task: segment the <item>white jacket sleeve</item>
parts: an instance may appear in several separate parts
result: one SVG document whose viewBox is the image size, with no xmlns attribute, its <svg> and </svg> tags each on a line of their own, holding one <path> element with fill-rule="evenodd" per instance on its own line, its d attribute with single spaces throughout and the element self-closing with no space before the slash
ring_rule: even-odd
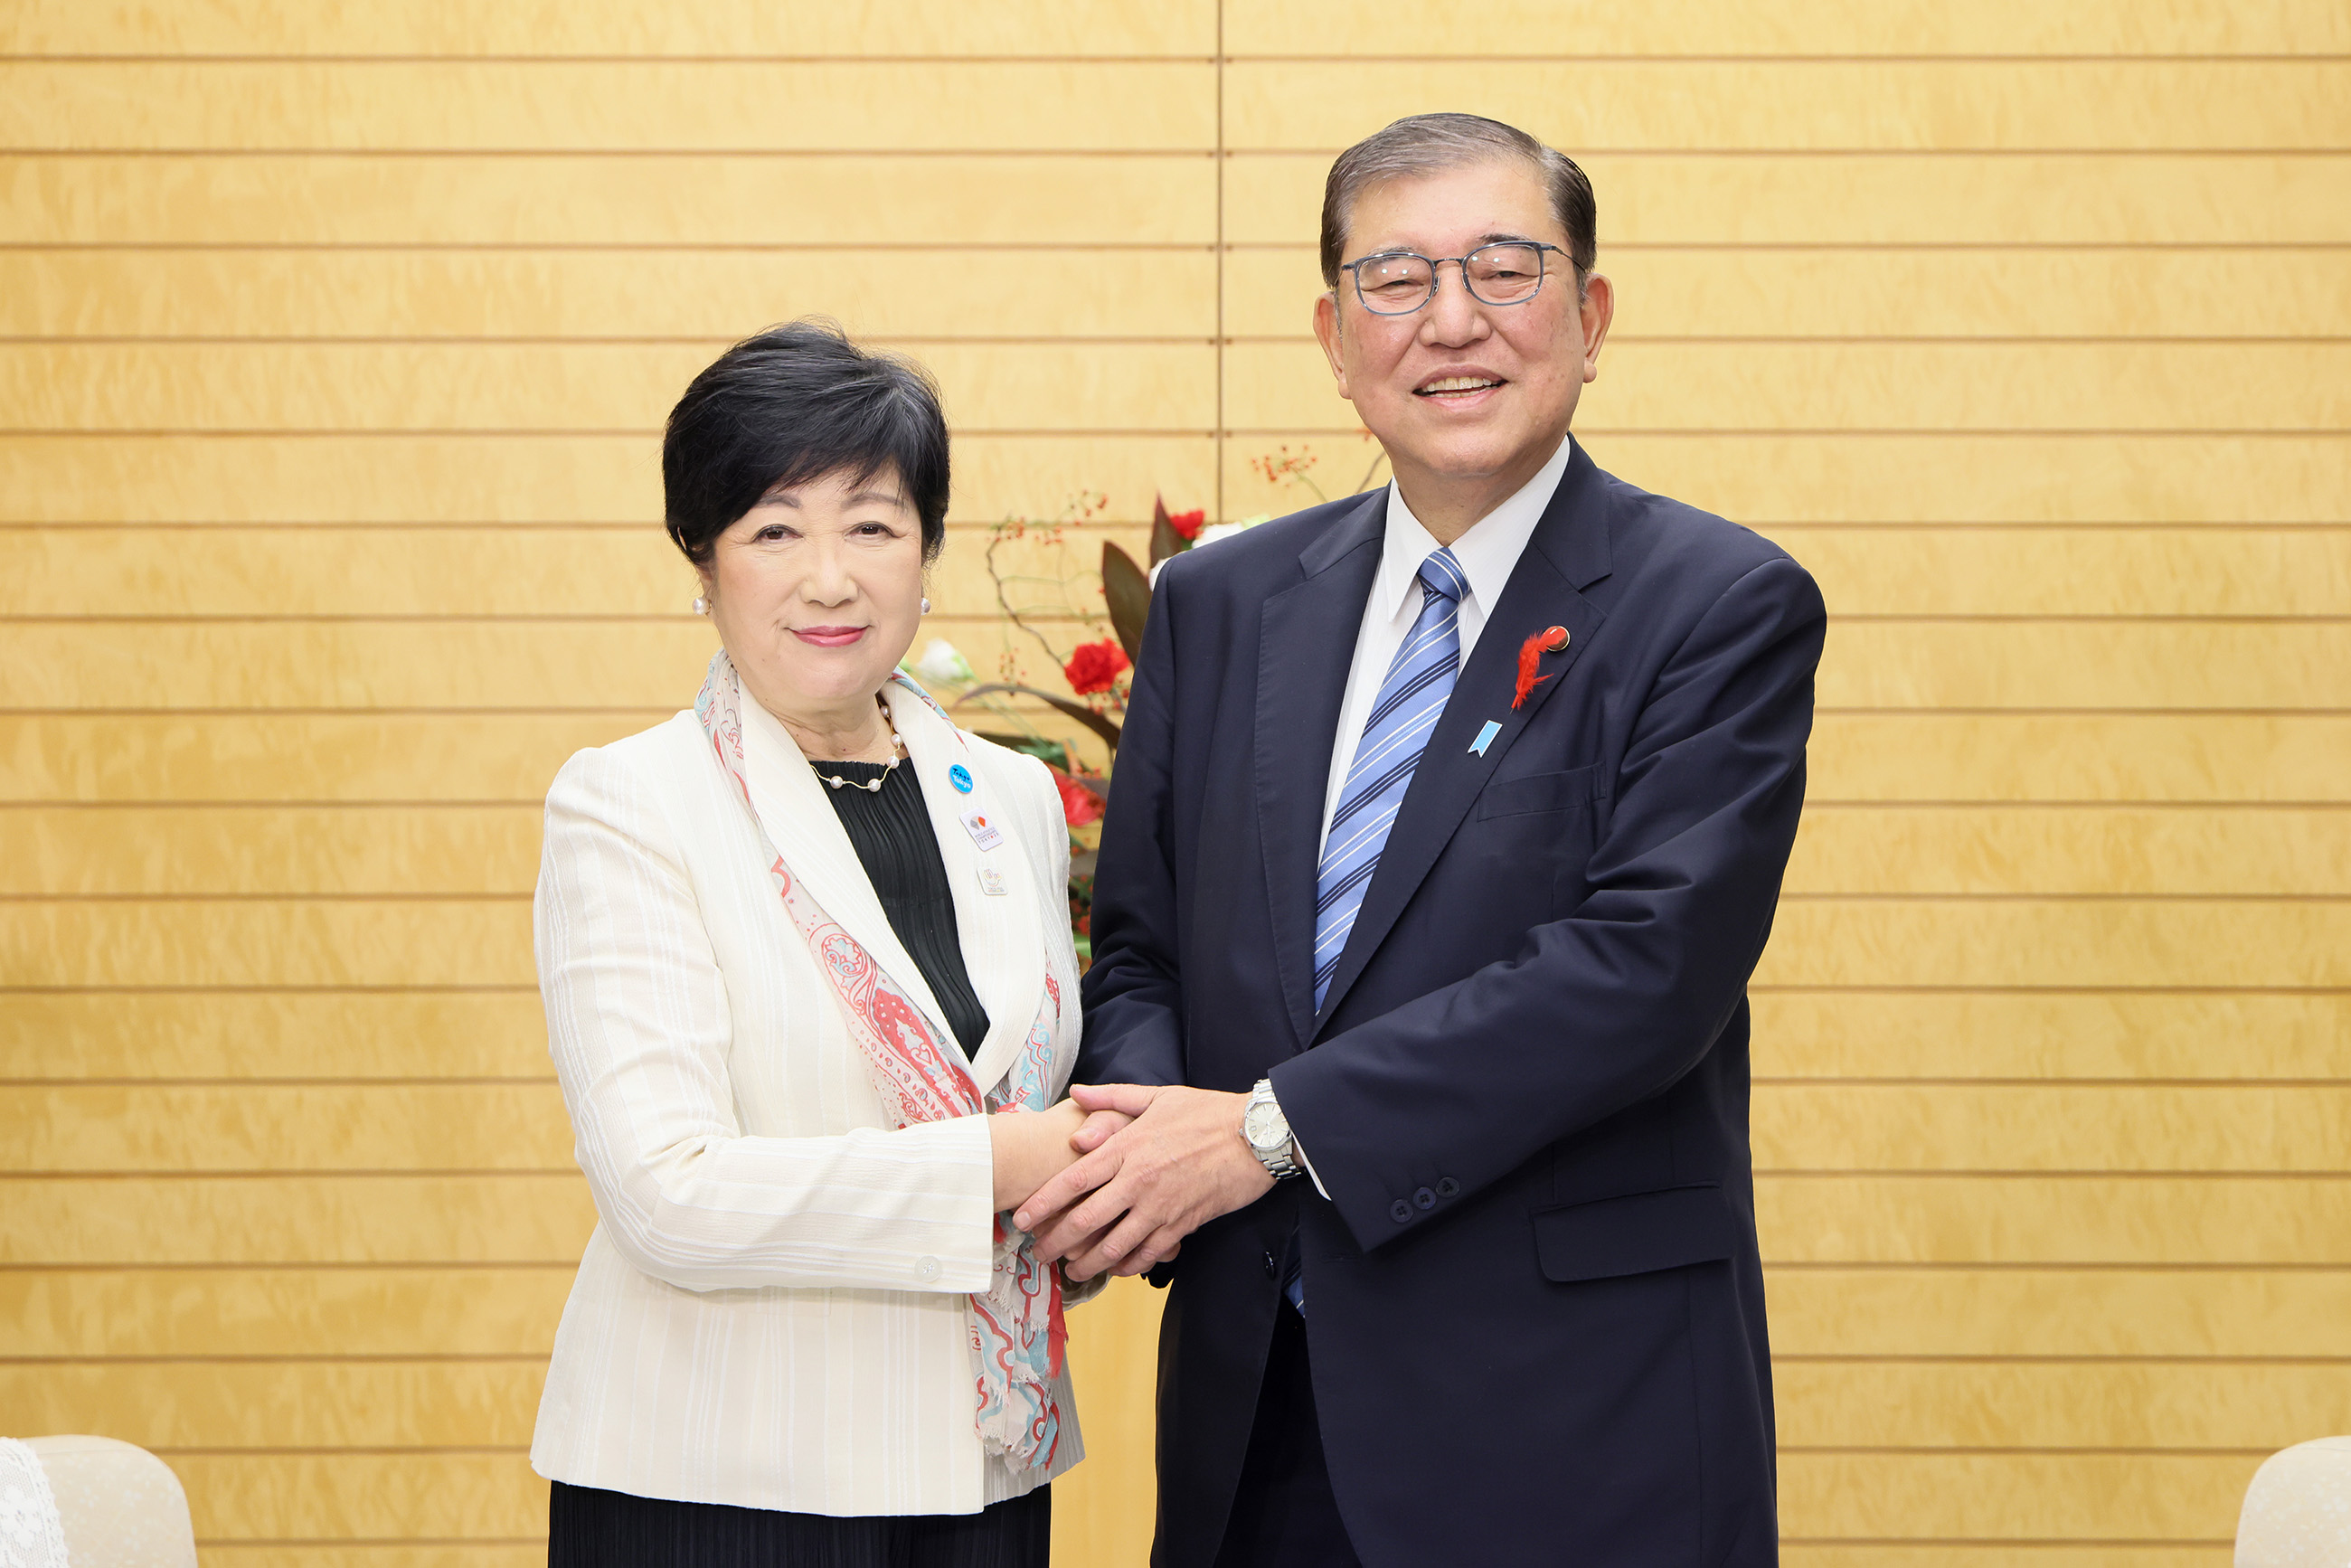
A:
<svg viewBox="0 0 2351 1568">
<path fill-rule="evenodd" d="M 991 1142 L 984 1116 L 795 1139 L 742 1134 L 726 1066 L 732 1035 L 725 981 L 660 804 L 648 780 L 611 751 L 587 751 L 568 762 L 548 795 L 541 873 L 535 902 L 535 947 L 555 1068 L 574 1124 L 577 1155 L 609 1238 L 633 1266 L 675 1286 L 699 1291 L 749 1287 L 870 1287 L 946 1292 L 985 1289 L 990 1272 L 994 1220 Z"/>
</svg>

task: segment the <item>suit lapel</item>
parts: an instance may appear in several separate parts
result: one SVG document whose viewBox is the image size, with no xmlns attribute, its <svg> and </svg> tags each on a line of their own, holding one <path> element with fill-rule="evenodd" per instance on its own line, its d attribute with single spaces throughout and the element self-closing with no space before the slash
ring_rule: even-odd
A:
<svg viewBox="0 0 2351 1568">
<path fill-rule="evenodd" d="M 983 1095 L 998 1082 L 1019 1054 L 1043 999 L 1046 973 L 1041 897 L 1022 838 L 1021 819 L 993 789 L 988 773 L 975 764 L 971 748 L 953 726 L 914 694 L 893 685 L 884 689 L 894 723 L 905 742 L 938 844 L 956 912 L 960 945 L 975 991 L 987 1012 L 990 1025 L 971 1067 Z M 996 850 L 982 852 L 962 821 L 963 811 L 977 810 L 1006 836 Z M 960 761 L 971 771 L 975 788 L 967 796 L 953 789 L 947 770 Z M 986 894 L 980 878 L 983 868 L 1000 874 L 1005 891 L 1000 894 Z"/>
<path fill-rule="evenodd" d="M 1599 491 L 1604 477 L 1579 446 L 1483 629 L 1412 779 L 1314 1027 L 1328 1021 L 1401 914 L 1494 771 L 1535 716 L 1558 690 L 1605 617 L 1578 590 L 1608 575 L 1610 555 Z M 1513 711 L 1520 650 L 1526 638 L 1552 625 L 1563 626 L 1571 635 L 1565 651 L 1543 655 L 1538 673 L 1547 678 Z M 1477 733 L 1490 720 L 1501 729 L 1479 754 L 1468 749 Z"/>
<path fill-rule="evenodd" d="M 741 706 L 745 766 L 753 809 L 768 841 L 826 915 L 858 943 L 925 1017 L 943 1041 L 953 1042 L 944 1012 L 919 969 L 899 942 L 828 796 L 829 786 L 819 780 L 791 737 L 745 692 Z"/>
<path fill-rule="evenodd" d="M 1366 604 L 1379 564 L 1386 492 L 1383 487 L 1322 533 L 1299 557 L 1305 580 L 1270 597 L 1263 606 L 1256 690 L 1255 795 L 1280 979 L 1300 1049 L 1312 1037 L 1314 901 L 1320 837 L 1338 719 Z"/>
</svg>

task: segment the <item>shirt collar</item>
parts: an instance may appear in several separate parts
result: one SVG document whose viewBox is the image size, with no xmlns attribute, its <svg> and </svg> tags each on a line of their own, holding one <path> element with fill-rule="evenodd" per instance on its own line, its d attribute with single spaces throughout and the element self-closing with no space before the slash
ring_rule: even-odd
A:
<svg viewBox="0 0 2351 1568">
<path fill-rule="evenodd" d="M 1452 542 L 1451 549 L 1480 611 L 1490 613 L 1560 482 L 1573 454 L 1573 435 L 1564 435 L 1556 452 L 1529 482 Z M 1416 587 L 1419 567 L 1439 546 L 1425 526 L 1414 516 L 1393 480 L 1387 487 L 1387 506 L 1382 559 L 1373 590 L 1372 608 L 1385 619 L 1395 619 Z"/>
</svg>

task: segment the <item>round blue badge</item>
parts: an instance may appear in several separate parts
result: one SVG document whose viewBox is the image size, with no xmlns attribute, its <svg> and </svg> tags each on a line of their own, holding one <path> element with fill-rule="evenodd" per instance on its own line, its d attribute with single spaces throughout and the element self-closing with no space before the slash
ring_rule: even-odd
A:
<svg viewBox="0 0 2351 1568">
<path fill-rule="evenodd" d="M 949 768 L 948 777 L 953 788 L 959 793 L 969 794 L 974 787 L 972 776 L 967 768 L 959 763 Z"/>
</svg>

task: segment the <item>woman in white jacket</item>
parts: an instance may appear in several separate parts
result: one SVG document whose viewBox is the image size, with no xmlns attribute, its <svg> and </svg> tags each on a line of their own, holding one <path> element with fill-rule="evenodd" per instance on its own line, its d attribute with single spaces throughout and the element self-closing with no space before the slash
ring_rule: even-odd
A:
<svg viewBox="0 0 2351 1568">
<path fill-rule="evenodd" d="M 558 1567 L 758 1564 L 1028 1568 L 1046 1563 L 1050 1480 L 1081 1456 L 1061 1344 L 1066 1284 L 1003 1213 L 1068 1163 L 1082 1115 L 1062 1094 L 1080 1039 L 1075 954 L 1064 913 L 1069 845 L 1058 793 L 1044 765 L 964 733 L 897 668 L 926 609 L 922 574 L 944 541 L 948 441 L 935 391 L 920 370 L 804 323 L 746 340 L 701 373 L 671 416 L 663 452 L 668 531 L 695 567 L 722 645 L 693 712 L 568 761 L 549 794 L 535 937 L 553 1057 L 599 1216 L 559 1331 L 531 1455 L 552 1487 L 549 1562 Z"/>
</svg>

